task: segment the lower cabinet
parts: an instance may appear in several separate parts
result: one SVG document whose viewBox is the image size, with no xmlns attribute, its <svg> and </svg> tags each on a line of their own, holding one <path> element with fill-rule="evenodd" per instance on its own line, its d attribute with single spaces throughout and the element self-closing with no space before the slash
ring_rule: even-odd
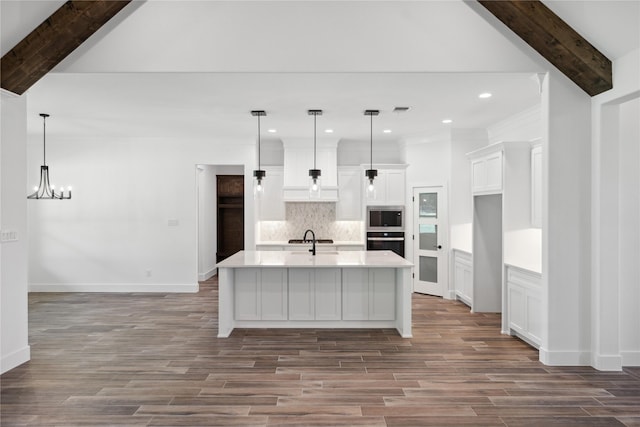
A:
<svg viewBox="0 0 640 427">
<path fill-rule="evenodd" d="M 453 250 L 454 268 L 454 287 L 457 300 L 458 299 L 470 306 L 472 305 L 473 285 L 473 270 L 471 254 L 458 250 Z"/>
<path fill-rule="evenodd" d="M 395 270 L 382 268 L 372 268 L 368 269 L 344 269 L 343 273 L 342 316 L 343 320 L 394 320 L 396 315 L 395 310 L 396 305 L 395 300 Z"/>
<path fill-rule="evenodd" d="M 288 316 L 287 309 L 287 269 L 283 268 L 256 269 L 248 268 L 235 270 L 235 320 L 287 320 Z"/>
<path fill-rule="evenodd" d="M 302 268 L 298 269 L 290 269 L 289 274 L 289 320 L 341 320 L 341 270 L 332 268 L 322 269 L 311 269 Z"/>
<path fill-rule="evenodd" d="M 508 324 L 511 331 L 533 345 L 537 348 L 541 343 L 542 324 L 541 305 L 541 274 L 511 266 L 506 266 L 506 271 L 508 295 Z"/>
</svg>

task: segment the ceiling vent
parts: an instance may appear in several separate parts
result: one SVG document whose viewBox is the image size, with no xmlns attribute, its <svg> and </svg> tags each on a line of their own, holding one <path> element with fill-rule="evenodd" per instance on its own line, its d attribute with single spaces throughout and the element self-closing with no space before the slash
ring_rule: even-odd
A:
<svg viewBox="0 0 640 427">
<path fill-rule="evenodd" d="M 409 107 L 394 107 L 393 112 L 396 113 L 402 113 L 407 111 L 411 108 Z"/>
</svg>

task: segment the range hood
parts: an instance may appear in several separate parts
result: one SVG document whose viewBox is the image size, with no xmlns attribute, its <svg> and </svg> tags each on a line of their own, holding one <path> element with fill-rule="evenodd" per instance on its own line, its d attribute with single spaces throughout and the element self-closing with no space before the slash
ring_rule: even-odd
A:
<svg viewBox="0 0 640 427">
<path fill-rule="evenodd" d="M 337 161 L 337 148 L 338 142 L 337 138 L 325 139 L 327 138 L 317 139 L 316 160 L 316 167 L 321 170 L 322 189 L 319 199 L 311 199 L 309 195 L 309 169 L 313 169 L 313 138 L 300 138 L 283 141 L 284 157 L 284 175 L 283 198 L 285 202 L 338 202 Z"/>
</svg>

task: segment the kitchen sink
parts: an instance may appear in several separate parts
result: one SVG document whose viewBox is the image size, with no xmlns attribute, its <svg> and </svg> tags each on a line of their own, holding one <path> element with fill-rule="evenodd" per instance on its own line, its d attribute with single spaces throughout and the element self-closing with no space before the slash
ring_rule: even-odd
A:
<svg viewBox="0 0 640 427">
<path fill-rule="evenodd" d="M 291 239 L 287 242 L 290 244 L 301 244 L 312 243 L 312 240 L 306 239 L 308 240 L 298 239 Z M 315 244 L 332 244 L 334 240 L 330 239 L 317 239 Z"/>
</svg>

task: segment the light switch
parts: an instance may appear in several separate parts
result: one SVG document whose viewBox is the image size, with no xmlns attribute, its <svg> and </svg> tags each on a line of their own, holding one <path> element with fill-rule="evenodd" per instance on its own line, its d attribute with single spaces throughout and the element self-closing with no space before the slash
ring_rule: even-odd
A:
<svg viewBox="0 0 640 427">
<path fill-rule="evenodd" d="M 168 226 L 173 227 L 175 227 L 179 225 L 179 221 L 176 219 L 169 219 L 168 222 Z"/>
<path fill-rule="evenodd" d="M 13 230 L 2 230 L 0 233 L 0 241 L 3 242 L 11 242 L 18 241 L 18 232 Z"/>
</svg>

